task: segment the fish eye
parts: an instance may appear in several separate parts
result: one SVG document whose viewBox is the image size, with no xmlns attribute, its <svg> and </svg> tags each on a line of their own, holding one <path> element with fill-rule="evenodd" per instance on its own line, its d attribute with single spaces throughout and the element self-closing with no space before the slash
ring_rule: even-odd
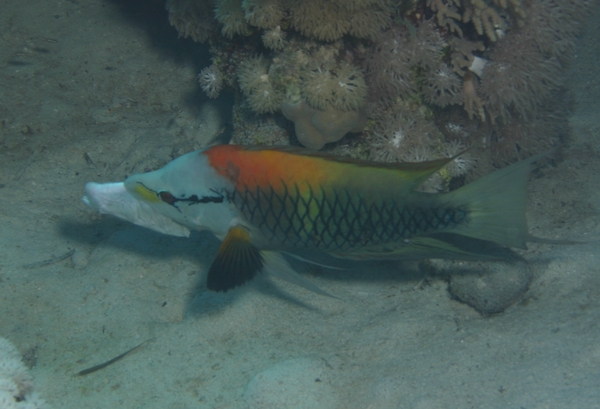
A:
<svg viewBox="0 0 600 409">
<path fill-rule="evenodd" d="M 169 192 L 165 191 L 162 191 L 158 193 L 158 197 L 164 202 L 173 206 L 176 201 L 175 197 Z"/>
</svg>

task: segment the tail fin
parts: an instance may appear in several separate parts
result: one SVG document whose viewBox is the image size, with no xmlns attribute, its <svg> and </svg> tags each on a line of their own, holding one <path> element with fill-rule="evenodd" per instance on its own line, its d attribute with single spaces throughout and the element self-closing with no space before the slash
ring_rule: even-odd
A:
<svg viewBox="0 0 600 409">
<path fill-rule="evenodd" d="M 549 153 L 545 152 L 492 173 L 447 194 L 453 204 L 467 206 L 470 210 L 468 223 L 458 227 L 450 232 L 473 238 L 484 240 L 511 247 L 526 248 L 526 241 L 555 242 L 551 240 L 539 239 L 531 236 L 528 230 L 526 217 L 527 195 L 527 184 L 529 175 L 534 163 Z"/>
</svg>

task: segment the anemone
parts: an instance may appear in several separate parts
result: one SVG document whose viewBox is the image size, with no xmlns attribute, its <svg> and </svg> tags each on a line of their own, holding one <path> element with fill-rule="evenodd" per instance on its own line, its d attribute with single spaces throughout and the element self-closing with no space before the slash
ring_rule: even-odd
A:
<svg viewBox="0 0 600 409">
<path fill-rule="evenodd" d="M 530 35 L 531 39 L 544 54 L 555 57 L 564 62 L 569 60 L 575 49 L 575 42 L 582 28 L 583 21 L 587 17 L 593 2 L 588 0 L 572 1 L 548 0 L 537 0 L 528 4 L 526 11 L 527 15 L 522 29 Z"/>
<path fill-rule="evenodd" d="M 367 74 L 367 82 L 369 89 L 369 99 L 372 101 L 378 101 L 382 102 L 386 105 L 391 105 L 398 96 L 405 98 L 414 94 L 416 90 L 412 80 L 412 74 L 411 69 L 413 65 L 411 59 L 412 53 L 406 52 L 408 42 L 409 34 L 406 29 L 398 27 L 394 27 L 384 34 L 377 43 L 365 62 L 365 70 Z"/>
<path fill-rule="evenodd" d="M 269 68 L 269 64 L 266 59 L 261 56 L 255 56 L 245 60 L 239 65 L 237 74 L 240 87 L 244 94 L 248 95 L 262 82 L 264 82 L 264 76 L 266 76 Z"/>
<path fill-rule="evenodd" d="M 264 45 L 268 48 L 277 51 L 281 51 L 285 46 L 285 40 L 286 32 L 282 31 L 280 26 L 276 26 L 276 27 L 266 31 L 262 36 L 262 40 Z"/>
<path fill-rule="evenodd" d="M 494 49 L 490 54 L 490 61 L 483 68 L 481 78 L 481 96 L 492 116 L 500 116 L 506 123 L 512 115 L 516 114 L 525 118 L 530 117 L 552 92 L 556 91 L 564 85 L 564 69 L 557 58 L 545 56 L 531 39 L 531 38 L 523 33 L 513 33 L 508 34 Z"/>
<path fill-rule="evenodd" d="M 342 61 L 335 70 L 335 78 L 332 91 L 333 91 L 332 103 L 335 108 L 342 111 L 356 110 L 364 106 L 367 93 L 367 87 L 361 70 L 351 64 Z"/>
<path fill-rule="evenodd" d="M 283 99 L 282 94 L 277 91 L 269 81 L 267 76 L 262 78 L 262 80 L 247 97 L 250 107 L 256 112 L 260 114 L 269 113 L 273 113 L 279 109 Z"/>
<path fill-rule="evenodd" d="M 476 162 L 471 152 L 470 151 L 464 152 L 466 148 L 464 144 L 460 141 L 456 140 L 444 143 L 443 154 L 446 158 L 456 157 L 444 167 L 451 177 L 459 177 L 464 175 L 474 168 Z"/>
<path fill-rule="evenodd" d="M 423 68 L 431 68 L 436 67 L 439 63 L 443 49 L 446 44 L 431 20 L 428 20 L 419 25 L 414 36 L 410 41 L 409 48 L 412 55 L 412 58 L 416 64 Z"/>
<path fill-rule="evenodd" d="M 442 136 L 435 125 L 424 117 L 423 113 L 403 106 L 396 105 L 377 115 L 377 123 L 373 130 L 373 138 L 371 144 L 371 157 L 376 160 L 390 162 L 417 162 L 430 160 L 436 157 L 437 153 L 436 145 Z"/>
<path fill-rule="evenodd" d="M 381 34 L 383 30 L 389 27 L 391 19 L 391 14 L 389 8 L 384 5 L 381 7 L 374 7 L 363 9 L 358 9 L 350 13 L 349 18 L 349 25 L 348 29 L 350 34 L 356 37 L 372 40 L 376 40 Z"/>
<path fill-rule="evenodd" d="M 280 91 L 275 88 L 269 75 L 269 64 L 266 59 L 261 56 L 257 56 L 248 59 L 241 63 L 238 70 L 238 81 L 243 92 L 246 96 L 251 109 L 258 113 L 271 113 L 278 110 L 283 97 Z"/>
<path fill-rule="evenodd" d="M 213 64 L 210 66 L 205 68 L 198 74 L 198 78 L 200 85 L 202 89 L 206 94 L 210 98 L 216 98 L 219 94 L 223 84 L 222 76 L 220 72 L 216 66 Z"/>
<path fill-rule="evenodd" d="M 400 127 L 394 131 L 388 132 L 375 132 L 371 141 L 371 158 L 377 161 L 384 162 L 395 162 L 399 161 L 402 154 L 402 149 L 404 148 L 403 143 L 406 137 L 406 131 Z"/>
<path fill-rule="evenodd" d="M 349 24 L 349 13 L 344 8 L 332 1 L 313 0 L 294 1 L 290 7 L 290 16 L 292 26 L 301 33 L 306 36 L 325 41 L 333 41 L 338 39 L 348 32 Z"/>
<path fill-rule="evenodd" d="M 302 95 L 306 101 L 311 107 L 322 110 L 326 109 L 332 100 L 334 88 L 336 84 L 336 79 L 331 71 L 320 66 L 317 66 L 310 70 L 303 76 L 302 87 Z"/>
<path fill-rule="evenodd" d="M 284 15 L 284 10 L 278 0 L 243 0 L 242 7 L 246 21 L 251 25 L 264 29 L 268 29 L 273 28 L 279 25 Z"/>
<path fill-rule="evenodd" d="M 242 0 L 216 0 L 214 14 L 216 20 L 223 25 L 222 30 L 223 35 L 229 38 L 233 38 L 234 35 L 246 35 L 250 33 L 249 27 L 246 22 L 242 8 Z"/>
<path fill-rule="evenodd" d="M 185 38 L 190 37 L 195 41 L 200 42 L 206 41 L 216 28 L 212 13 L 214 6 L 213 0 L 208 0 L 200 2 L 192 0 L 167 0 L 166 7 L 169 13 L 169 23 L 176 28 L 180 36 Z"/>
<path fill-rule="evenodd" d="M 427 76 L 422 91 L 426 102 L 443 107 L 449 105 L 462 103 L 462 84 L 460 78 L 453 72 L 451 68 L 444 63 L 441 63 L 434 71 Z"/>
</svg>

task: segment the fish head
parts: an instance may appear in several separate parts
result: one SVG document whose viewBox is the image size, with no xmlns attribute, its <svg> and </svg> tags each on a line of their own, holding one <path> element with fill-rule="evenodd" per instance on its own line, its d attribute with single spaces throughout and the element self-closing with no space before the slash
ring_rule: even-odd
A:
<svg viewBox="0 0 600 409">
<path fill-rule="evenodd" d="M 228 201 L 227 193 L 233 189 L 232 183 L 217 173 L 201 150 L 186 154 L 174 160 L 161 169 L 147 173 L 133 175 L 125 180 L 124 185 L 130 195 L 155 211 L 177 223 L 193 230 L 210 230 L 218 236 L 225 236 L 236 214 L 233 207 Z"/>
<path fill-rule="evenodd" d="M 102 184 L 94 183 L 87 183 L 83 201 L 87 206 L 106 214 L 110 214 L 138 225 L 163 233 L 178 236 L 189 236 L 190 230 L 209 230 L 219 237 L 224 237 L 236 216 L 234 208 L 229 202 L 226 194 L 232 187 L 232 183 L 220 175 L 210 166 L 208 159 L 200 150 L 179 157 L 161 169 L 141 174 L 132 175 L 123 182 Z"/>
<path fill-rule="evenodd" d="M 109 183 L 102 184 L 93 182 L 88 182 L 85 187 L 85 194 L 82 199 L 85 205 L 104 214 L 108 214 L 130 222 L 140 226 L 146 227 L 161 233 L 177 236 L 185 237 L 189 236 L 190 232 L 188 228 L 157 212 L 150 206 L 145 203 L 133 197 L 127 190 L 123 182 Z"/>
</svg>

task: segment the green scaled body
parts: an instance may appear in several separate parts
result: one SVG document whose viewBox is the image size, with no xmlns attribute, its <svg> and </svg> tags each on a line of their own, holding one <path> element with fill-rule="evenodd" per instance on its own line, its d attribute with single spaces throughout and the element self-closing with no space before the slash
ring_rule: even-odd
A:
<svg viewBox="0 0 600 409">
<path fill-rule="evenodd" d="M 527 176 L 536 157 L 502 169 L 450 193 L 430 194 L 416 191 L 423 182 L 452 159 L 413 164 L 383 164 L 346 159 L 288 149 L 225 147 L 226 154 L 216 154 L 211 164 L 232 182 L 232 189 L 227 189 L 227 198 L 240 213 L 240 218 L 250 231 L 251 240 L 258 248 L 276 250 L 312 249 L 347 258 L 370 259 L 442 258 L 465 259 L 489 259 L 507 255 L 498 248 L 504 246 L 525 248 L 525 241 L 530 240 L 525 217 Z"/>
<path fill-rule="evenodd" d="M 308 185 L 308 195 L 302 195 L 296 182 L 292 186 L 282 183 L 277 190 L 271 186 L 235 191 L 231 199 L 243 214 L 247 221 L 258 228 L 270 247 L 292 249 L 296 248 L 311 249 L 327 252 L 336 252 L 350 253 L 357 251 L 371 250 L 390 251 L 396 243 L 406 244 L 405 241 L 412 237 L 451 230 L 468 220 L 468 206 L 456 206 L 431 200 L 424 194 L 413 194 L 410 201 L 400 198 L 395 198 L 390 194 L 388 198 L 363 197 L 360 193 L 341 189 L 330 188 L 325 190 L 321 187 Z"/>
</svg>

